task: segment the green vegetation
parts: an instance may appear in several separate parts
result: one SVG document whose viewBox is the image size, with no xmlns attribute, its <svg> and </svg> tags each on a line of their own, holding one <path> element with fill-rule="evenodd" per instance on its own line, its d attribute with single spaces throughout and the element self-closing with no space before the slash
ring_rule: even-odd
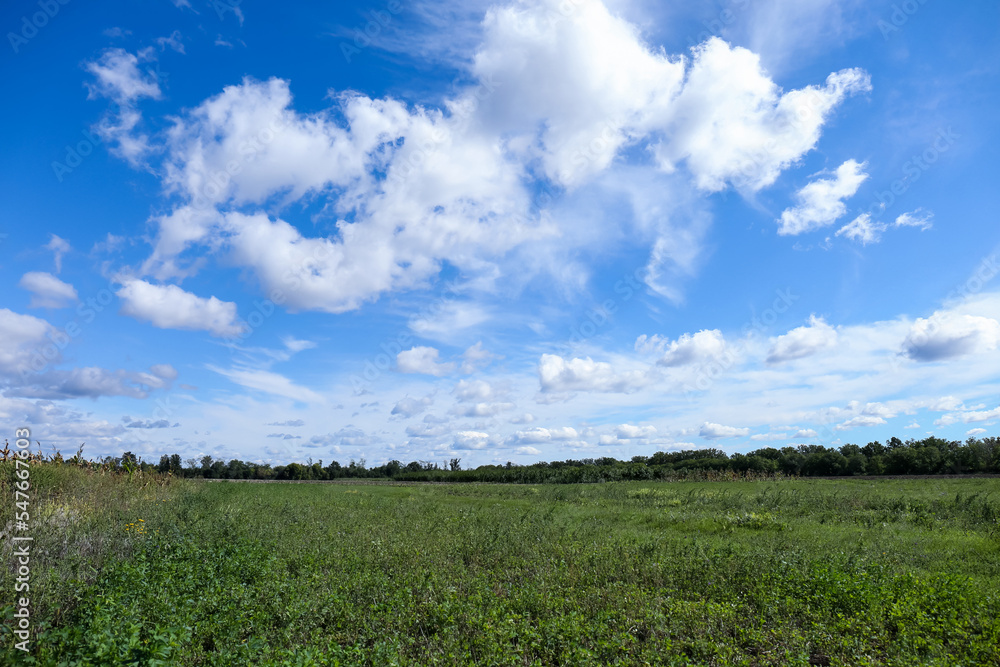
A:
<svg viewBox="0 0 1000 667">
<path fill-rule="evenodd" d="M 892 438 L 884 444 L 876 441 L 863 446 L 847 444 L 835 449 L 817 445 L 760 449 L 744 454 L 728 455 L 719 449 L 703 449 L 675 452 L 657 452 L 651 456 L 637 456 L 626 462 L 610 458 L 541 462 L 529 465 L 483 465 L 471 470 L 461 470 L 460 459 L 454 458 L 440 466 L 435 462 L 413 461 L 405 465 L 396 460 L 368 469 L 364 460 L 343 465 L 335 461 L 324 466 L 322 462 L 293 463 L 276 467 L 254 462 L 213 460 L 211 456 L 188 460 L 186 467 L 178 454 L 162 456 L 158 465 L 140 463 L 144 470 L 188 477 L 240 479 L 327 480 L 346 478 L 388 478 L 404 481 L 527 483 L 576 483 L 690 478 L 697 479 L 729 477 L 733 474 L 760 476 L 859 476 L 1000 473 L 1000 437 L 970 438 L 964 443 L 935 437 L 920 440 Z M 127 451 L 122 457 L 105 459 L 102 464 L 113 467 L 140 462 Z"/>
<path fill-rule="evenodd" d="M 11 647 L 11 568 L 4 568 L 0 605 L 6 618 L 0 661 L 7 664 L 68 665 L 900 665 L 997 665 L 1000 657 L 1000 479 L 826 480 L 635 482 L 583 485 L 248 484 L 194 482 L 134 471 L 130 475 L 40 462 L 33 466 L 33 654 L 27 658 Z M 12 465 L 0 462 L 0 490 L 11 499 Z M 0 525 L 10 525 L 9 501 L 0 510 Z"/>
</svg>

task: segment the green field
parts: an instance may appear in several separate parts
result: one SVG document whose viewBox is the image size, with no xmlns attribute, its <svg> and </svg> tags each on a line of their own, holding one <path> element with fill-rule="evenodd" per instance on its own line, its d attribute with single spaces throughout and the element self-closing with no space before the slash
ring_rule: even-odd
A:
<svg viewBox="0 0 1000 667">
<path fill-rule="evenodd" d="M 1 603 L 7 616 L 0 659 L 8 664 L 153 665 L 812 665 L 1000 665 L 1000 479 L 822 480 L 514 485 L 264 484 L 179 481 L 94 473 L 68 466 L 40 465 L 33 470 L 32 624 L 37 633 L 30 658 L 11 648 L 13 568 L 4 568 Z M 0 464 L 4 498 L 12 498 L 9 464 Z M 0 518 L 9 527 L 12 502 L 5 502 Z M 10 562 L 10 543 L 4 538 L 4 561 Z"/>
</svg>

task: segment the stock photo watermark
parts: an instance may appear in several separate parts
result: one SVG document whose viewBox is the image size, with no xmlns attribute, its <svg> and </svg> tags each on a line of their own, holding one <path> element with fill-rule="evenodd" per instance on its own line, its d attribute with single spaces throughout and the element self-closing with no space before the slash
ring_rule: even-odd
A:
<svg viewBox="0 0 1000 667">
<path fill-rule="evenodd" d="M 893 34 L 901 31 L 908 22 L 929 0 L 905 0 L 902 2 L 891 6 L 891 12 L 887 20 L 883 19 L 879 19 L 876 24 L 883 37 L 887 42 Z"/>
<path fill-rule="evenodd" d="M 28 653 L 31 630 L 30 590 L 31 570 L 31 544 L 34 538 L 30 536 L 31 488 L 30 455 L 29 451 L 31 435 L 29 428 L 20 428 L 15 431 L 16 447 L 13 458 L 15 464 L 13 489 L 14 493 L 13 501 L 15 506 L 12 540 L 12 560 L 11 567 L 15 574 L 14 596 L 15 606 L 13 614 L 15 626 L 12 633 L 21 641 L 14 644 L 16 649 Z"/>
<path fill-rule="evenodd" d="M 39 10 L 21 17 L 21 21 L 16 32 L 8 31 L 7 38 L 14 53 L 18 54 L 22 48 L 38 35 L 40 30 L 46 27 L 52 19 L 60 13 L 61 7 L 67 5 L 71 0 L 40 0 L 37 4 Z"/>
<path fill-rule="evenodd" d="M 58 182 L 62 183 L 66 175 L 70 174 L 83 163 L 84 159 L 92 153 L 101 142 L 101 138 L 90 131 L 84 129 L 81 133 L 84 138 L 72 145 L 68 144 L 65 147 L 65 156 L 62 161 L 52 161 L 51 167 Z"/>
<path fill-rule="evenodd" d="M 389 27 L 393 20 L 393 16 L 398 15 L 402 10 L 402 3 L 398 0 L 391 0 L 386 4 L 385 9 L 373 10 L 369 12 L 371 18 L 365 24 L 355 27 L 351 33 L 354 37 L 353 43 L 345 42 L 340 43 L 340 49 L 347 63 L 351 63 L 353 58 L 371 45 L 374 39 L 385 29 Z"/>
</svg>

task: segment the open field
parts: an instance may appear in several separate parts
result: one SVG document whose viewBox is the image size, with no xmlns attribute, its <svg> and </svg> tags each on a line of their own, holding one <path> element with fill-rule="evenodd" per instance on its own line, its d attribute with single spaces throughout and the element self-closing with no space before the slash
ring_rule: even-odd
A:
<svg viewBox="0 0 1000 667">
<path fill-rule="evenodd" d="M 202 483 L 99 474 L 67 466 L 34 467 L 32 598 L 34 664 L 163 665 L 481 664 L 486 665 L 996 665 L 1000 658 L 1000 479 L 802 480 L 767 482 L 638 482 L 583 485 L 383 485 Z M 12 568 L 5 567 L 0 600 L 7 617 L 0 661 L 25 662 L 9 632 Z M 4 498 L 11 498 L 9 464 L 0 464 Z M 10 525 L 10 502 L 0 509 L 0 525 Z M 9 542 L 4 539 L 4 562 L 11 562 Z"/>
</svg>

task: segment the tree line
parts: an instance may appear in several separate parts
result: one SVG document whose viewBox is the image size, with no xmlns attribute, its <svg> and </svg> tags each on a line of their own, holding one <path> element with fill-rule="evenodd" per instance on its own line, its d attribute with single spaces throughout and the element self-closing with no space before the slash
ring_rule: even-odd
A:
<svg viewBox="0 0 1000 667">
<path fill-rule="evenodd" d="M 863 446 L 848 444 L 836 448 L 819 445 L 801 445 L 779 449 L 769 447 L 731 455 L 713 448 L 671 452 L 659 451 L 649 456 L 635 456 L 626 461 L 608 457 L 534 463 L 530 464 L 483 465 L 463 470 L 458 457 L 446 462 L 413 461 L 406 464 L 396 460 L 368 468 L 364 459 L 343 465 L 335 460 L 325 465 L 321 461 L 272 466 L 233 459 L 228 462 L 208 456 L 183 461 L 178 454 L 162 456 L 158 464 L 141 461 L 128 451 L 119 458 L 104 460 L 114 466 L 123 465 L 185 477 L 219 479 L 294 480 L 330 480 L 346 478 L 390 479 L 401 481 L 537 483 L 566 483 L 666 479 L 719 475 L 766 476 L 777 475 L 815 477 L 875 475 L 1000 474 L 1000 437 L 970 438 L 963 442 L 933 437 L 903 441 L 894 437 L 884 443 L 873 441 Z"/>
</svg>

